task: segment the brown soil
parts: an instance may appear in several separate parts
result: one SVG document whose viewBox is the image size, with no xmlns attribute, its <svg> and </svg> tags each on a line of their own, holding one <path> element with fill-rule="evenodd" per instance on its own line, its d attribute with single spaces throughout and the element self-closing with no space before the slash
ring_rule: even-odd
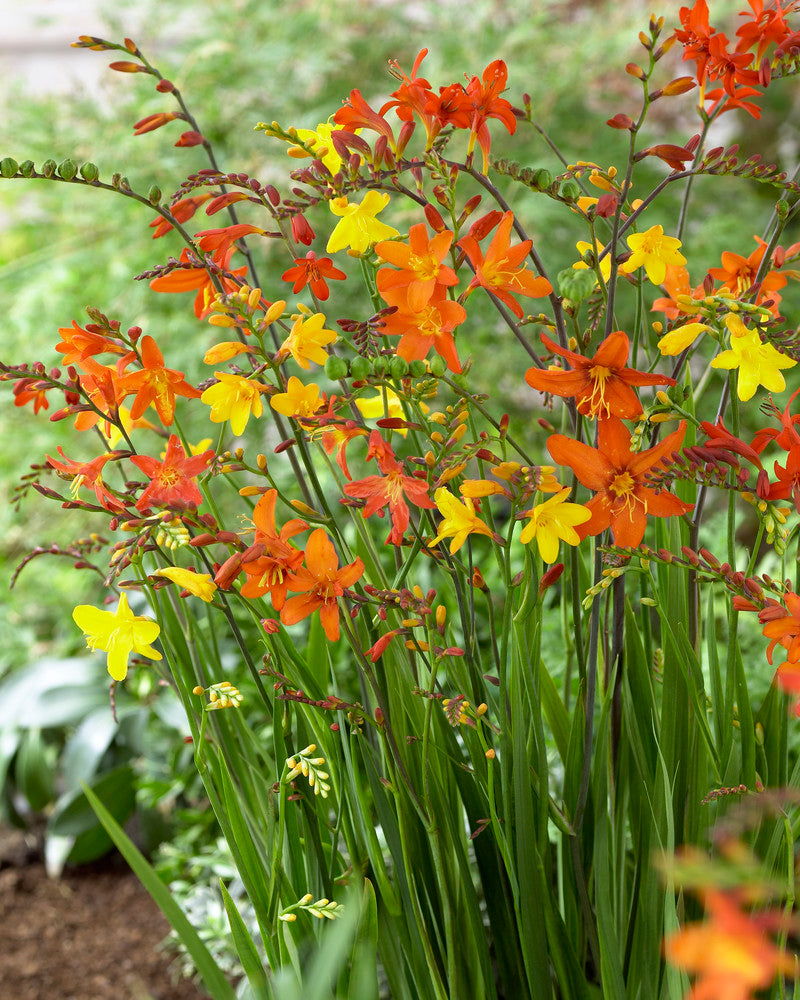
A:
<svg viewBox="0 0 800 1000">
<path fill-rule="evenodd" d="M 203 1000 L 207 996 L 193 983 L 185 979 L 177 982 L 172 955 L 158 948 L 170 929 L 164 917 L 120 857 L 66 871 L 59 880 L 48 878 L 39 860 L 0 869 L 0 997 L 16 1000 L 40 1000 L 49 996 L 61 1000 Z"/>
</svg>

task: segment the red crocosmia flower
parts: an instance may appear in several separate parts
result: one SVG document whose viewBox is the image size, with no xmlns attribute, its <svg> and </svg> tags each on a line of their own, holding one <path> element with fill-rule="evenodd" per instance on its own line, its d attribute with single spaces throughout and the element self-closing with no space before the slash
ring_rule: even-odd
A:
<svg viewBox="0 0 800 1000">
<path fill-rule="evenodd" d="M 382 474 L 370 476 L 363 479 L 345 484 L 343 491 L 349 497 L 363 499 L 367 501 L 361 513 L 366 518 L 377 512 L 383 517 L 383 508 L 388 506 L 393 527 L 386 544 L 402 545 L 403 537 L 409 525 L 410 514 L 405 497 L 418 508 L 435 509 L 435 504 L 428 494 L 429 487 L 427 482 L 405 474 L 402 463 L 398 462 L 391 448 L 382 438 L 377 430 L 370 434 L 370 453 L 375 454 Z M 380 439 L 380 445 L 373 443 L 375 438 Z"/>
<path fill-rule="evenodd" d="M 476 140 L 483 153 L 483 171 L 487 170 L 491 142 L 486 119 L 493 118 L 500 120 L 510 134 L 514 134 L 517 123 L 510 103 L 500 96 L 507 84 L 507 68 L 505 62 L 498 59 L 489 64 L 479 80 L 477 76 L 473 76 L 466 87 L 466 93 L 472 102 L 473 108 L 470 126 L 471 132 L 468 150 L 468 154 L 472 152 Z"/>
<path fill-rule="evenodd" d="M 163 462 L 149 456 L 137 455 L 131 456 L 131 460 L 151 481 L 141 495 L 135 507 L 141 511 L 151 506 L 175 507 L 181 509 L 200 507 L 203 499 L 195 478 L 208 468 L 216 453 L 210 449 L 197 456 L 187 456 L 177 435 L 172 434 L 169 439 Z"/>
<path fill-rule="evenodd" d="M 87 486 L 93 490 L 99 504 L 105 509 L 114 513 L 119 513 L 125 510 L 124 506 L 120 501 L 105 485 L 102 479 L 102 469 L 108 461 L 117 457 L 118 452 L 110 452 L 97 457 L 88 462 L 82 463 L 71 460 L 66 457 L 60 445 L 57 450 L 64 461 L 59 461 L 48 455 L 47 460 L 50 465 L 58 471 L 66 475 L 73 477 L 71 491 L 73 498 L 77 501 L 78 491 L 81 486 Z"/>
<path fill-rule="evenodd" d="M 762 466 L 759 456 L 760 449 L 750 446 L 727 430 L 721 418 L 715 424 L 705 421 L 701 422 L 700 429 L 709 437 L 702 447 L 713 450 L 718 449 L 739 455 L 751 463 L 760 470 Z"/>
<path fill-rule="evenodd" d="M 505 212 L 484 256 L 475 237 L 470 235 L 463 237 L 458 244 L 465 252 L 475 270 L 475 275 L 466 291 L 467 296 L 477 287 L 483 287 L 505 303 L 519 319 L 523 318 L 523 310 L 513 295 L 540 297 L 552 293 L 552 286 L 546 278 L 536 276 L 526 269 L 525 261 L 533 242 L 528 240 L 511 247 L 510 236 L 513 220 L 513 213 Z"/>
<path fill-rule="evenodd" d="M 440 129 L 446 125 L 460 129 L 467 129 L 471 127 L 474 109 L 472 100 L 461 84 L 452 84 L 446 87 L 440 88 L 438 95 L 430 94 L 426 100 L 425 113 L 436 118 Z"/>
<path fill-rule="evenodd" d="M 63 355 L 62 363 L 66 365 L 79 364 L 87 358 L 103 353 L 124 354 L 127 348 L 98 333 L 81 328 L 73 319 L 72 327 L 58 329 L 62 341 L 56 346 L 55 350 Z"/>
<path fill-rule="evenodd" d="M 447 298 L 444 286 L 436 286 L 437 290 L 421 311 L 416 311 L 409 305 L 407 288 L 388 289 L 381 293 L 388 305 L 396 307 L 396 311 L 385 317 L 382 333 L 386 335 L 400 335 L 396 349 L 397 355 L 409 362 L 426 358 L 431 346 L 445 360 L 449 369 L 460 374 L 462 368 L 456 352 L 453 331 L 466 317 L 466 311 L 460 304 Z"/>
<path fill-rule="evenodd" d="M 716 34 L 716 29 L 709 25 L 709 13 L 706 0 L 697 0 L 693 7 L 681 7 L 679 13 L 682 28 L 675 30 L 674 36 L 684 47 L 683 60 L 695 61 L 697 80 L 701 83 L 705 80 L 706 68 L 709 58 L 709 45 L 711 37 Z"/>
<path fill-rule="evenodd" d="M 364 574 L 364 564 L 360 558 L 340 569 L 337 555 L 333 544 L 323 529 L 319 527 L 311 533 L 305 551 L 305 565 L 289 575 L 289 590 L 298 593 L 287 600 L 280 612 L 281 623 L 291 626 L 319 609 L 320 621 L 329 641 L 337 641 L 340 635 L 338 599 Z"/>
<path fill-rule="evenodd" d="M 41 409 L 45 410 L 49 409 L 49 403 L 46 396 L 48 386 L 39 387 L 38 379 L 28 379 L 18 380 L 13 387 L 14 403 L 15 407 L 21 407 L 33 402 L 34 414 L 38 414 Z"/>
<path fill-rule="evenodd" d="M 333 121 L 342 128 L 354 133 L 359 129 L 368 129 L 384 136 L 392 150 L 396 149 L 396 141 L 391 127 L 383 116 L 383 112 L 377 113 L 365 101 L 359 90 L 353 89 L 343 106 L 333 115 Z"/>
<path fill-rule="evenodd" d="M 277 532 L 275 520 L 275 510 L 278 493 L 273 489 L 267 491 L 259 500 L 253 512 L 255 531 L 254 544 L 242 555 L 242 568 L 248 577 L 241 589 L 242 597 L 257 598 L 269 593 L 273 608 L 279 612 L 284 606 L 287 595 L 289 574 L 299 569 L 303 560 L 304 552 L 289 543 L 289 539 L 308 528 L 308 524 L 300 519 L 290 519 Z"/>
<path fill-rule="evenodd" d="M 407 301 L 412 310 L 421 311 L 429 302 L 437 285 L 448 287 L 458 284 L 458 279 L 453 269 L 442 263 L 450 250 L 454 234 L 447 230 L 428 238 L 425 223 L 419 223 L 410 227 L 408 244 L 392 241 L 381 241 L 374 246 L 376 256 L 402 270 L 380 269 L 377 274 L 377 285 L 380 292 L 395 288 L 408 288 Z"/>
<path fill-rule="evenodd" d="M 284 281 L 294 281 L 292 290 L 295 295 L 308 285 L 315 296 L 320 300 L 327 300 L 329 296 L 329 290 L 326 280 L 346 280 L 346 274 L 333 265 L 331 258 L 325 257 L 319 259 L 314 251 L 309 251 L 304 258 L 295 258 L 295 266 L 285 271 L 280 278 Z"/>
<path fill-rule="evenodd" d="M 736 51 L 751 51 L 755 49 L 755 64 L 759 64 L 767 48 L 772 44 L 779 46 L 791 36 L 791 31 L 784 18 L 780 2 L 771 4 L 769 8 L 765 9 L 763 0 L 747 0 L 751 9 L 751 14 L 744 10 L 739 16 L 743 18 L 750 18 L 741 25 L 735 33 L 739 40 L 736 45 Z M 795 4 L 790 4 L 787 12 L 794 8 Z"/>
<path fill-rule="evenodd" d="M 363 428 L 350 421 L 344 423 L 338 423 L 323 425 L 320 431 L 312 432 L 313 437 L 318 433 L 320 442 L 328 455 L 336 450 L 336 461 L 347 479 L 352 480 L 347 464 L 346 449 L 352 438 L 364 436 L 366 432 Z"/>
<path fill-rule="evenodd" d="M 301 243 L 307 246 L 311 244 L 315 238 L 315 234 L 313 229 L 303 214 L 296 214 L 291 217 L 290 223 L 292 239 L 296 243 Z"/>
<path fill-rule="evenodd" d="M 800 443 L 800 435 L 796 427 L 800 420 L 800 413 L 791 414 L 791 406 L 796 397 L 800 394 L 800 390 L 796 390 L 789 399 L 783 411 L 778 411 L 774 404 L 763 407 L 779 417 L 781 428 L 765 428 L 758 431 L 752 440 L 752 447 L 759 455 L 772 440 L 780 447 L 787 452 Z"/>
<path fill-rule="evenodd" d="M 162 353 L 151 336 L 145 336 L 141 342 L 141 351 L 142 369 L 128 373 L 117 379 L 117 388 L 122 394 L 120 399 L 132 394 L 136 394 L 130 413 L 132 419 L 139 419 L 150 404 L 154 405 L 160 419 L 165 426 L 171 425 L 174 419 L 175 397 L 196 398 L 201 397 L 201 392 L 187 383 L 182 372 L 165 367 Z"/>
<path fill-rule="evenodd" d="M 390 108 L 394 108 L 402 122 L 411 122 L 415 113 L 422 123 L 427 135 L 426 149 L 430 149 L 434 140 L 441 130 L 443 123 L 428 108 L 428 103 L 434 96 L 428 80 L 416 75 L 423 60 L 428 53 L 426 47 L 419 52 L 413 65 L 410 78 L 394 59 L 389 61 L 390 70 L 395 77 L 402 81 L 401 86 L 390 95 L 392 99 L 381 107 L 380 114 L 384 115 Z"/>
<path fill-rule="evenodd" d="M 211 191 L 201 194 L 189 196 L 176 202 L 169 207 L 169 211 L 176 221 L 181 224 L 191 219 L 201 205 L 213 197 Z M 160 216 L 158 216 L 150 222 L 149 226 L 154 229 L 153 239 L 162 237 L 174 228 L 172 223 Z"/>
<path fill-rule="evenodd" d="M 708 80 L 722 80 L 725 93 L 730 97 L 735 97 L 736 86 L 751 87 L 759 83 L 759 75 L 757 71 L 747 68 L 752 64 L 752 56 L 745 53 L 730 53 L 727 48 L 728 38 L 723 34 L 717 34 L 710 38 L 708 48 L 709 57 L 706 67 Z"/>
<path fill-rule="evenodd" d="M 721 267 L 709 269 L 709 274 L 715 279 L 722 282 L 722 287 L 730 290 L 736 297 L 740 298 L 745 295 L 752 285 L 766 250 L 766 242 L 755 236 L 758 246 L 747 258 L 725 250 L 721 255 Z M 768 270 L 761 282 L 756 302 L 758 304 L 769 298 L 773 300 L 771 311 L 777 314 L 777 307 L 781 299 L 776 291 L 787 284 L 787 277 L 778 271 Z"/>
<path fill-rule="evenodd" d="M 643 411 L 640 401 L 631 387 L 645 385 L 674 385 L 675 381 L 671 377 L 647 373 L 626 367 L 629 350 L 629 339 L 623 331 L 614 331 L 602 341 L 593 357 L 589 358 L 562 348 L 545 335 L 540 336 L 547 349 L 565 358 L 571 366 L 571 370 L 546 370 L 536 367 L 530 368 L 525 375 L 526 382 L 535 389 L 561 397 L 575 397 L 578 413 L 603 420 L 613 415 L 628 420 L 637 419 Z"/>
<path fill-rule="evenodd" d="M 669 460 L 670 455 L 679 448 L 685 435 L 686 423 L 682 421 L 679 428 L 654 447 L 637 453 L 630 451 L 631 434 L 619 418 L 613 416 L 598 423 L 598 447 L 594 448 L 560 434 L 549 436 L 547 448 L 556 463 L 572 468 L 580 483 L 596 493 L 585 505 L 591 512 L 591 519 L 575 528 L 581 538 L 597 534 L 610 527 L 615 544 L 626 547 L 638 547 L 644 535 L 647 516 L 665 517 L 684 514 L 693 509 L 693 505 L 685 502 L 664 490 L 657 490 L 647 485 L 647 474 Z"/>
</svg>

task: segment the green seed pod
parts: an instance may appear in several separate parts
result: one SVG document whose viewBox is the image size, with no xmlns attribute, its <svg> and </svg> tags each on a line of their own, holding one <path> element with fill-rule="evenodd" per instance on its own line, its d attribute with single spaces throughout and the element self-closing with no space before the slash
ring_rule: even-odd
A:
<svg viewBox="0 0 800 1000">
<path fill-rule="evenodd" d="M 409 370 L 410 374 L 415 377 L 421 377 L 427 374 L 428 369 L 426 363 L 421 360 L 416 360 L 409 363 Z"/>
<path fill-rule="evenodd" d="M 34 162 L 28 159 L 22 162 L 19 166 L 19 174 L 24 177 L 31 177 L 34 172 L 35 168 Z"/>
<path fill-rule="evenodd" d="M 348 373 L 348 369 L 347 362 L 342 358 L 335 356 L 330 356 L 325 363 L 325 373 L 328 378 L 333 381 L 338 381 L 346 377 Z"/>
<path fill-rule="evenodd" d="M 42 164 L 41 171 L 42 175 L 48 178 L 52 177 L 56 170 L 56 164 L 54 160 L 48 159 Z"/>
<path fill-rule="evenodd" d="M 430 362 L 430 369 L 431 373 L 438 378 L 442 377 L 445 373 L 447 366 L 445 360 L 440 355 L 436 355 Z"/>
<path fill-rule="evenodd" d="M 391 359 L 389 366 L 389 372 L 392 378 L 396 379 L 400 379 L 409 374 L 409 363 L 404 359 L 400 357 L 395 357 Z"/>
<path fill-rule="evenodd" d="M 580 186 L 576 180 L 571 178 L 567 178 L 561 182 L 558 191 L 560 197 L 568 201 L 573 201 L 578 199 L 581 195 L 581 190 Z"/>
<path fill-rule="evenodd" d="M 543 167 L 532 171 L 531 184 L 539 190 L 549 189 L 552 185 L 553 181 L 553 176 L 551 172 Z"/>
<path fill-rule="evenodd" d="M 57 170 L 60 177 L 68 181 L 73 179 L 76 175 L 78 170 L 77 165 L 72 159 L 67 158 L 58 165 Z"/>
<path fill-rule="evenodd" d="M 87 162 L 80 166 L 79 171 L 82 177 L 88 182 L 92 182 L 98 179 L 99 175 L 99 170 L 95 163 Z"/>
<path fill-rule="evenodd" d="M 372 360 L 372 372 L 377 376 L 382 376 L 387 373 L 388 365 L 388 359 L 380 356 Z"/>
<path fill-rule="evenodd" d="M 148 198 L 149 202 L 153 205 L 158 205 L 161 200 L 162 194 L 161 190 L 158 186 L 154 185 L 150 188 L 148 194 Z"/>
<path fill-rule="evenodd" d="M 356 356 L 350 363 L 350 374 L 352 378 L 360 381 L 366 379 L 371 371 L 370 360 L 362 356 Z"/>
<path fill-rule="evenodd" d="M 0 175 L 4 178 L 9 178 L 13 177 L 17 174 L 19 167 L 18 161 L 11 157 L 5 157 L 0 162 Z"/>
</svg>

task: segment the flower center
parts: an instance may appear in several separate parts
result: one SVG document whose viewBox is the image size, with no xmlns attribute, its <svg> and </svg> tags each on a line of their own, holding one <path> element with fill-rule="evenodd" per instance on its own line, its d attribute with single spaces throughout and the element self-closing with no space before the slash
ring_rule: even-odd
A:
<svg viewBox="0 0 800 1000">
<path fill-rule="evenodd" d="M 416 273 L 419 279 L 425 281 L 433 279 L 438 275 L 440 269 L 440 265 L 437 259 L 431 253 L 421 257 L 412 253 L 409 258 L 410 269 Z"/>
<path fill-rule="evenodd" d="M 624 472 L 616 475 L 608 488 L 610 492 L 614 494 L 615 498 L 628 497 L 631 493 L 635 484 L 633 478 L 627 470 Z"/>
<path fill-rule="evenodd" d="M 609 408 L 605 398 L 605 391 L 606 383 L 613 375 L 612 369 L 601 365 L 592 365 L 589 370 L 589 374 L 592 384 L 592 389 L 589 399 L 589 414 L 593 416 L 603 415 L 608 416 Z"/>
</svg>

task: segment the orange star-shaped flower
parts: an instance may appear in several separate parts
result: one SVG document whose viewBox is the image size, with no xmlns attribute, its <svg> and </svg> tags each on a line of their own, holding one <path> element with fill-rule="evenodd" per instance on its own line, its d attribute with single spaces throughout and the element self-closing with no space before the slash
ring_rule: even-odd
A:
<svg viewBox="0 0 800 1000">
<path fill-rule="evenodd" d="M 465 252 L 475 270 L 475 275 L 466 291 L 467 296 L 477 287 L 483 287 L 507 305 L 518 318 L 523 318 L 523 310 L 513 295 L 540 297 L 552 293 L 552 286 L 546 278 L 536 276 L 526 268 L 525 261 L 533 243 L 528 239 L 511 248 L 510 235 L 513 223 L 513 213 L 505 212 L 484 256 L 474 236 L 468 235 L 459 240 L 458 244 Z"/>
<path fill-rule="evenodd" d="M 562 348 L 542 333 L 541 338 L 547 349 L 565 358 L 571 366 L 571 370 L 548 370 L 532 367 L 525 374 L 526 383 L 537 390 L 561 397 L 575 397 L 578 413 L 594 418 L 605 419 L 612 415 L 625 419 L 635 419 L 643 412 L 641 403 L 631 387 L 645 385 L 674 385 L 675 381 L 671 377 L 647 373 L 626 367 L 629 350 L 629 339 L 623 331 L 614 331 L 600 344 L 594 356 L 590 358 Z"/>
<path fill-rule="evenodd" d="M 447 230 L 428 238 L 424 222 L 410 227 L 408 244 L 392 241 L 383 241 L 376 244 L 374 249 L 377 256 L 401 270 L 382 268 L 377 275 L 377 286 L 382 295 L 387 289 L 406 288 L 408 304 L 413 311 L 420 311 L 428 304 L 437 286 L 453 286 L 459 282 L 454 270 L 443 263 L 452 243 L 454 233 Z"/>
<path fill-rule="evenodd" d="M 311 533 L 305 551 L 305 565 L 289 575 L 288 590 L 300 592 L 287 600 L 280 613 L 281 622 L 285 625 L 293 625 L 319 609 L 320 621 L 329 641 L 338 641 L 340 634 L 338 599 L 344 595 L 345 589 L 353 585 L 364 573 L 364 564 L 359 557 L 353 563 L 341 568 L 333 544 L 323 529 L 319 528 Z"/>
<path fill-rule="evenodd" d="M 242 597 L 257 598 L 269 593 L 274 610 L 280 612 L 286 602 L 289 574 L 298 570 L 302 564 L 304 553 L 289 543 L 290 538 L 308 528 L 308 524 L 301 519 L 293 518 L 286 522 L 278 532 L 276 528 L 275 509 L 278 495 L 276 490 L 270 489 L 260 498 L 253 512 L 253 521 L 256 529 L 254 543 L 242 556 L 242 567 L 248 578 L 241 588 Z"/>
<path fill-rule="evenodd" d="M 617 416 L 598 422 L 598 447 L 594 448 L 560 434 L 549 436 L 547 447 L 555 462 L 572 469 L 580 482 L 596 494 L 584 505 L 592 512 L 590 520 L 576 528 L 581 538 L 597 534 L 610 527 L 615 544 L 626 547 L 638 547 L 644 535 L 647 516 L 665 517 L 684 514 L 693 509 L 693 505 L 685 502 L 664 490 L 659 491 L 647 485 L 646 474 L 666 461 L 680 446 L 685 435 L 686 423 L 682 421 L 679 428 L 654 447 L 637 453 L 630 451 L 631 434 Z"/>
<path fill-rule="evenodd" d="M 197 398 L 201 397 L 201 392 L 187 383 L 182 372 L 164 367 L 163 355 L 152 337 L 146 335 L 141 342 L 142 370 L 127 373 L 116 380 L 117 390 L 122 392 L 121 399 L 133 393 L 137 394 L 129 413 L 132 419 L 138 420 L 150 404 L 154 405 L 160 419 L 165 426 L 171 425 L 174 419 L 175 397 Z"/>
</svg>

